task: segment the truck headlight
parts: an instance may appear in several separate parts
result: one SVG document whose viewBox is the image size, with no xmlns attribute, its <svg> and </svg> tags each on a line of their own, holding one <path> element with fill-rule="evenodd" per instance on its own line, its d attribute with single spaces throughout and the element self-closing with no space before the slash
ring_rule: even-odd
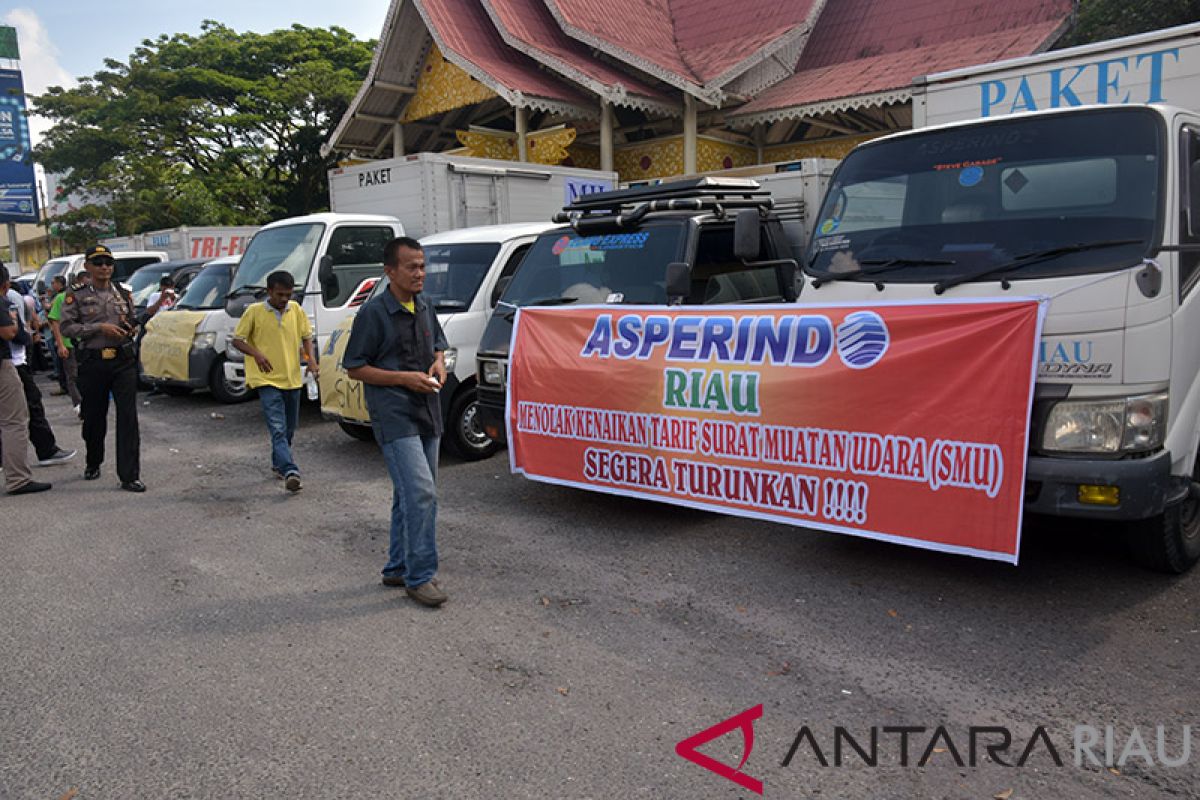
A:
<svg viewBox="0 0 1200 800">
<path fill-rule="evenodd" d="M 443 353 L 443 361 L 447 375 L 452 375 L 455 371 L 457 359 L 457 348 L 447 348 Z"/>
<path fill-rule="evenodd" d="M 214 348 L 216 339 L 216 332 L 195 333 L 192 345 L 192 350 L 198 350 Z"/>
<path fill-rule="evenodd" d="M 504 372 L 504 366 L 503 362 L 492 360 L 482 360 L 480 363 L 480 371 L 479 378 L 482 383 L 495 386 L 503 386 L 505 381 Z"/>
<path fill-rule="evenodd" d="M 1164 441 L 1168 408 L 1167 394 L 1163 393 L 1105 400 L 1062 401 L 1056 404 L 1047 418 L 1042 439 L 1042 449 L 1047 451 L 1081 453 L 1109 453 L 1150 451 L 1161 447 Z"/>
</svg>

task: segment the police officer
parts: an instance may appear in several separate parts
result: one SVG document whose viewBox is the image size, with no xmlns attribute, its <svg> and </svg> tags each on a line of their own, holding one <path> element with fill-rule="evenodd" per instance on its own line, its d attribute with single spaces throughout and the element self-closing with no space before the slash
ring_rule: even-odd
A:
<svg viewBox="0 0 1200 800">
<path fill-rule="evenodd" d="M 71 289 L 64 300 L 60 325 L 62 334 L 77 340 L 78 386 L 82 397 L 83 435 L 86 445 L 85 480 L 100 478 L 107 428 L 108 401 L 110 392 L 116 406 L 116 425 L 117 472 L 123 490 L 143 493 L 146 488 L 140 478 L 139 432 L 137 414 L 137 367 L 134 341 L 137 333 L 133 300 L 129 293 L 112 280 L 114 261 L 111 251 L 101 244 L 86 250 L 85 266 L 92 285 Z"/>
</svg>

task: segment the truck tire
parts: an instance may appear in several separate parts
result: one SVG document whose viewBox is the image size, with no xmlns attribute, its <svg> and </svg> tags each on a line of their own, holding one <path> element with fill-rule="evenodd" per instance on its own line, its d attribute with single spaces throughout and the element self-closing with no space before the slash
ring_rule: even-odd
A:
<svg viewBox="0 0 1200 800">
<path fill-rule="evenodd" d="M 468 461 L 481 460 L 492 456 L 499 448 L 499 444 L 490 438 L 483 430 L 479 423 L 475 387 L 471 387 L 462 389 L 452 401 L 446 422 L 445 443 L 453 453 Z"/>
<path fill-rule="evenodd" d="M 338 423 L 341 429 L 348 435 L 357 440 L 367 442 L 374 441 L 374 435 L 372 427 L 368 425 L 363 425 L 339 421 Z"/>
<path fill-rule="evenodd" d="M 1130 523 L 1127 530 L 1126 539 L 1134 559 L 1138 564 L 1152 570 L 1173 574 L 1181 574 L 1189 570 L 1200 558 L 1200 484 L 1193 478 L 1186 500 L 1167 507 L 1162 514 L 1148 519 Z"/>
<path fill-rule="evenodd" d="M 223 355 L 217 358 L 211 369 L 209 379 L 209 387 L 214 397 L 222 403 L 231 404 L 241 403 L 249 399 L 251 393 L 247 385 L 243 383 L 240 388 L 233 386 L 225 379 L 224 368 L 227 359 Z"/>
</svg>

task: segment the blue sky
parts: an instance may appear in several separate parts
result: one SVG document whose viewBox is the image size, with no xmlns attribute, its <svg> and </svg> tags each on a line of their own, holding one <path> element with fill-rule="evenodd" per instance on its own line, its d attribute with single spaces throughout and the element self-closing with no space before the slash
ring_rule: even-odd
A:
<svg viewBox="0 0 1200 800">
<path fill-rule="evenodd" d="M 161 34 L 197 33 L 203 19 L 213 19 L 240 31 L 269 31 L 298 23 L 313 27 L 341 26 L 363 39 L 378 38 L 390 0 L 353 0 L 339 3 L 326 0 L 207 0 L 196 2 L 136 0 L 40 0 L 26 4 L 0 3 L 0 24 L 16 27 L 22 56 L 21 65 L 27 93 L 39 94 L 52 85 L 72 85 L 77 78 L 90 75 L 102 68 L 105 57 L 123 60 L 145 39 L 152 39 Z M 35 141 L 44 127 L 34 118 L 30 126 Z"/>
</svg>

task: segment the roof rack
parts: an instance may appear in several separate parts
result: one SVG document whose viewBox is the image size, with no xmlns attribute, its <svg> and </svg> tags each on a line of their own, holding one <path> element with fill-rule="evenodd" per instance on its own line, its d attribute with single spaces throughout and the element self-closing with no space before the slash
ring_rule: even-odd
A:
<svg viewBox="0 0 1200 800">
<path fill-rule="evenodd" d="M 563 209 L 567 211 L 596 211 L 603 210 L 616 211 L 625 206 L 655 200 L 695 198 L 739 198 L 743 199 L 768 198 L 770 193 L 761 187 L 757 181 L 741 178 L 701 177 L 654 185 L 582 195 Z"/>
<path fill-rule="evenodd" d="M 711 211 L 722 217 L 730 210 L 737 208 L 754 208 L 764 213 L 774 207 L 774 202 L 769 191 L 764 189 L 753 179 L 701 177 L 663 184 L 583 195 L 554 216 L 554 222 L 569 222 L 576 229 L 613 226 L 623 228 L 635 226 L 649 213 L 671 211 Z"/>
</svg>

